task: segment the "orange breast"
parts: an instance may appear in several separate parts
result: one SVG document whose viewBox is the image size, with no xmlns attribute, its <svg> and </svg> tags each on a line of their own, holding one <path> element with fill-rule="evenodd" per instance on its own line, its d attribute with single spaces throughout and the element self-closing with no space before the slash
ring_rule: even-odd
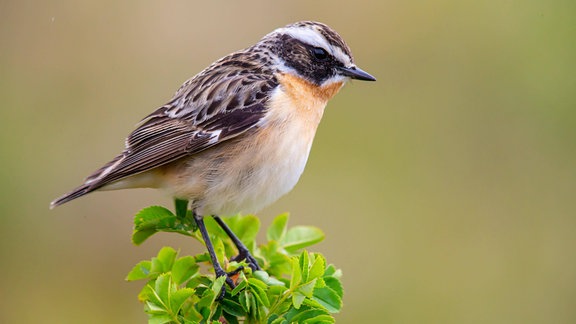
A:
<svg viewBox="0 0 576 324">
<path fill-rule="evenodd" d="M 282 90 L 277 98 L 273 98 L 274 103 L 278 109 L 272 113 L 272 115 L 287 116 L 293 121 L 298 120 L 307 125 L 307 127 L 312 133 L 312 137 L 315 132 L 317 126 L 321 119 L 328 100 L 332 98 L 340 89 L 344 83 L 342 82 L 334 82 L 324 86 L 319 86 L 306 80 L 291 74 L 281 74 L 277 76 L 282 88 Z"/>
<path fill-rule="evenodd" d="M 302 78 L 289 74 L 282 74 L 278 76 L 280 83 L 284 88 L 287 94 L 300 101 L 312 100 L 316 101 L 320 101 L 324 104 L 334 96 L 340 90 L 343 85 L 343 82 L 334 82 L 324 86 L 319 86 Z"/>
</svg>

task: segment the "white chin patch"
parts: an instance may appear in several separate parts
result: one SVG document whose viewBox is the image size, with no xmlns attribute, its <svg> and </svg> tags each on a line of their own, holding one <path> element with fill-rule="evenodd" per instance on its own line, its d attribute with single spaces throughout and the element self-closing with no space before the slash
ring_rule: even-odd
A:
<svg viewBox="0 0 576 324">
<path fill-rule="evenodd" d="M 322 82 L 321 86 L 327 86 L 334 83 L 345 83 L 351 78 L 344 76 L 340 75 L 336 75 Z"/>
</svg>

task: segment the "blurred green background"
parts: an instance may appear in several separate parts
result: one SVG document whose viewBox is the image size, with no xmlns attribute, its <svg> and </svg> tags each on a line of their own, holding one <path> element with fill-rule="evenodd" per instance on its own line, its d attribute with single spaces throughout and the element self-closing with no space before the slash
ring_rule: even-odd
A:
<svg viewBox="0 0 576 324">
<path fill-rule="evenodd" d="M 130 244 L 132 214 L 151 204 L 172 205 L 170 200 L 157 191 L 143 190 L 97 193 L 50 211 L 48 202 L 81 183 L 83 178 L 121 151 L 125 137 L 140 119 L 168 100 L 181 83 L 219 57 L 252 44 L 273 29 L 298 20 L 311 19 L 328 23 L 349 42 L 359 66 L 379 78 L 377 83 L 352 82 L 328 106 L 306 170 L 296 190 L 259 214 L 266 226 L 275 214 L 291 211 L 291 224 L 317 225 L 326 231 L 327 239 L 315 248 L 344 270 L 345 308 L 336 318 L 341 323 L 576 323 L 576 1 L 361 1 L 338 4 L 332 1 L 244 1 L 240 2 L 140 1 L 0 0 L 0 198 L 0 323 L 145 323 L 146 317 L 136 297 L 142 283 L 126 283 L 123 278 L 136 262 L 152 257 L 162 245 L 171 245 L 189 254 L 203 251 L 197 243 L 171 235 L 159 235 L 139 248 Z"/>
</svg>

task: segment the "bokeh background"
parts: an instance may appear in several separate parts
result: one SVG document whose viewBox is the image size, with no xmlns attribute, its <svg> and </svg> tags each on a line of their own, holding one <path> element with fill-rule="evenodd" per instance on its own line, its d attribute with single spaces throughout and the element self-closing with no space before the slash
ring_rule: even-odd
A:
<svg viewBox="0 0 576 324">
<path fill-rule="evenodd" d="M 159 192 L 149 190 L 97 193 L 50 211 L 49 201 L 79 184 L 84 177 L 123 149 L 123 139 L 140 119 L 168 100 L 182 82 L 225 54 L 250 45 L 272 29 L 298 20 L 311 19 L 328 23 L 345 38 L 353 50 L 358 65 L 378 78 L 376 83 L 352 82 L 328 105 L 306 170 L 296 190 L 259 214 L 266 226 L 274 215 L 290 210 L 292 224 L 319 225 L 328 238 L 315 248 L 344 271 L 345 307 L 337 317 L 339 323 L 576 323 L 576 2 L 559 0 L 419 1 L 361 1 L 342 3 L 331 1 L 143 1 L 1 0 L 0 11 L 0 323 L 145 323 L 146 317 L 136 297 L 142 283 L 126 283 L 123 278 L 136 262 L 152 257 L 163 244 L 181 248 L 183 253 L 200 253 L 202 246 L 174 235 L 159 235 L 138 248 L 130 244 L 132 214 L 147 205 L 172 203 Z"/>
</svg>

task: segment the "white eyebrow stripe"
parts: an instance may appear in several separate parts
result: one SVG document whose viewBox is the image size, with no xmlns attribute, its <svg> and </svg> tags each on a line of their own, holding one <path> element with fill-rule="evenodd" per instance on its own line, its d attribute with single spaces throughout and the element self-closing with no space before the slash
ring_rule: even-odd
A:
<svg viewBox="0 0 576 324">
<path fill-rule="evenodd" d="M 341 48 L 337 46 L 333 46 L 317 31 L 313 29 L 305 27 L 283 27 L 274 31 L 281 34 L 286 34 L 303 42 L 304 43 L 317 47 L 320 47 L 326 50 L 339 61 L 348 67 L 352 65 L 351 60 L 349 56 L 345 54 Z"/>
<path fill-rule="evenodd" d="M 350 67 L 354 65 L 352 63 L 350 57 L 344 53 L 340 47 L 334 47 L 333 50 L 334 50 L 332 55 L 339 61 L 343 63 L 346 67 Z"/>
<path fill-rule="evenodd" d="M 323 37 L 316 31 L 309 28 L 297 27 L 297 28 L 294 27 L 290 28 L 281 28 L 277 30 L 280 33 L 289 35 L 307 44 L 318 47 L 324 48 L 331 52 L 331 47 L 327 40 Z"/>
</svg>

